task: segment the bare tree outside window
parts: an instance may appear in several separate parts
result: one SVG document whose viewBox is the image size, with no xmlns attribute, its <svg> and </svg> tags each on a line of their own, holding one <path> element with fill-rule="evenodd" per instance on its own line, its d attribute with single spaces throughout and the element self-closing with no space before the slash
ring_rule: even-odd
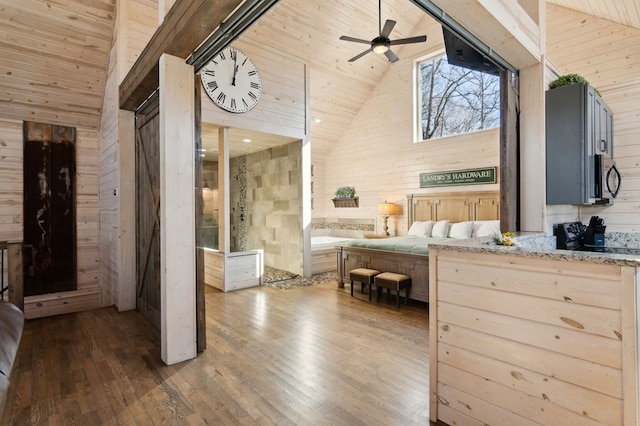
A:
<svg viewBox="0 0 640 426">
<path fill-rule="evenodd" d="M 420 111 L 420 134 L 424 140 L 496 127 L 500 126 L 500 90 L 499 77 L 491 74 L 475 71 L 457 66 L 448 64 L 445 55 L 424 61 L 418 64 Z"/>
</svg>

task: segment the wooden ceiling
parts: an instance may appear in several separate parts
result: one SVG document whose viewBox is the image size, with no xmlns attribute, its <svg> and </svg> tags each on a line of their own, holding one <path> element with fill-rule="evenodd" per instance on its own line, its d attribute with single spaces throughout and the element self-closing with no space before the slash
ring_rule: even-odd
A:
<svg viewBox="0 0 640 426">
<path fill-rule="evenodd" d="M 640 5 L 637 0 L 609 0 L 605 1 L 601 0 L 547 0 L 547 3 L 553 4 L 594 16 L 605 19 L 628 26 L 640 29 Z"/>
<path fill-rule="evenodd" d="M 0 0 L 0 118 L 48 122 L 58 124 L 87 127 L 98 129 L 104 92 L 106 69 L 113 29 L 115 0 Z"/>
<path fill-rule="evenodd" d="M 0 0 L 0 118 L 41 121 L 98 130 L 104 92 L 106 70 L 114 24 L 115 0 Z M 342 34 L 369 40 L 378 34 L 378 4 L 376 0 L 353 2 L 334 0 L 282 0 L 242 36 L 255 41 L 267 40 L 277 49 L 302 58 L 311 64 L 311 137 L 314 154 L 324 155 L 332 147 L 391 64 L 381 56 L 369 54 L 355 63 L 347 63 L 348 59 L 362 51 L 367 46 L 338 40 Z M 640 7 L 637 0 L 547 0 L 551 3 L 640 29 Z M 427 16 L 408 0 L 387 0 L 382 3 L 382 20 L 393 19 L 398 22 L 390 38 L 399 38 L 417 35 L 416 28 Z M 402 46 L 394 51 L 402 58 Z"/>
</svg>

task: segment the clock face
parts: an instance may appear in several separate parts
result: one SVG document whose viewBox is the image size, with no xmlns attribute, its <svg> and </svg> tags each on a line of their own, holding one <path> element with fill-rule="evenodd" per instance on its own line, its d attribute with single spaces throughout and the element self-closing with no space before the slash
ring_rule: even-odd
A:
<svg viewBox="0 0 640 426">
<path fill-rule="evenodd" d="M 226 111 L 237 113 L 247 112 L 256 106 L 261 96 L 261 80 L 257 69 L 252 61 L 242 52 L 232 47 L 226 47 L 211 60 L 201 71 L 201 78 L 203 87 L 213 102 Z"/>
</svg>

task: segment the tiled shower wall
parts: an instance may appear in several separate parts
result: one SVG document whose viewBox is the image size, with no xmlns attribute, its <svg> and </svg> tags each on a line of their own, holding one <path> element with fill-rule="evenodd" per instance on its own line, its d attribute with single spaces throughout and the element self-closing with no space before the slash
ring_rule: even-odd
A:
<svg viewBox="0 0 640 426">
<path fill-rule="evenodd" d="M 232 159 L 230 166 L 231 186 L 231 237 L 232 251 L 241 251 L 253 249 L 263 249 L 265 265 L 303 275 L 302 194 L 302 172 L 301 167 L 302 159 L 300 142 L 293 143 Z"/>
</svg>

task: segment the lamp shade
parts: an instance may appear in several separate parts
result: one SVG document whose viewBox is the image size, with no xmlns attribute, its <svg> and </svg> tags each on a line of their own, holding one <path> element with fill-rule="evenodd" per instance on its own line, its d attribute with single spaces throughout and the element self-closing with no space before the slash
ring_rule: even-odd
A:
<svg viewBox="0 0 640 426">
<path fill-rule="evenodd" d="M 400 206 L 393 203 L 389 203 L 385 201 L 386 202 L 378 204 L 378 208 L 379 214 L 388 216 L 389 215 L 396 215 L 400 213 Z"/>
</svg>

